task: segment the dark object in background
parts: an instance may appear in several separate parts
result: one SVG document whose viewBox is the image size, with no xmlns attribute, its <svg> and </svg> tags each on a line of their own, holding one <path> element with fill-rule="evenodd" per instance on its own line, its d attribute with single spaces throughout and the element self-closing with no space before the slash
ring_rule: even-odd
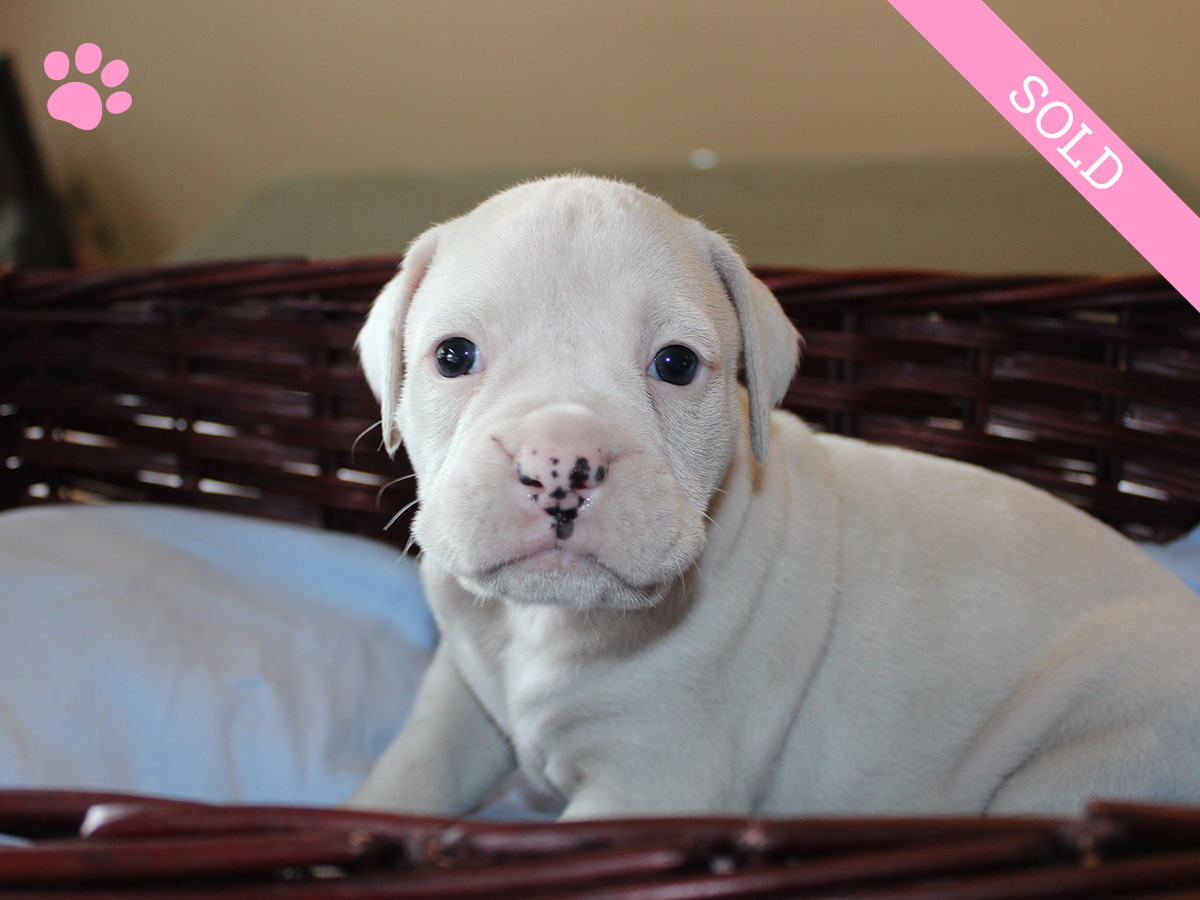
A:
<svg viewBox="0 0 1200 900">
<path fill-rule="evenodd" d="M 18 88 L 11 58 L 0 54 L 0 266 L 19 265 L 26 267 L 67 268 L 73 265 L 73 254 L 57 201 L 52 194 L 33 139 Z"/>
</svg>

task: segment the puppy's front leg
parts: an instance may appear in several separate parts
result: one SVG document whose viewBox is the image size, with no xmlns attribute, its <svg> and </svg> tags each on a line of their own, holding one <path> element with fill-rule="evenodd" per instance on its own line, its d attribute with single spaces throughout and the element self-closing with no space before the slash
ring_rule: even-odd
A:
<svg viewBox="0 0 1200 900">
<path fill-rule="evenodd" d="M 516 767 L 512 749 L 462 679 L 443 644 L 438 649 L 420 685 L 411 718 L 397 739 L 390 745 L 362 785 L 344 805 L 351 807 L 458 816 L 471 811 L 501 779 Z"/>
<path fill-rule="evenodd" d="M 585 786 L 575 794 L 561 815 L 562 820 L 581 820 L 656 816 L 751 815 L 753 805 L 732 798 L 728 799 L 711 794 L 696 794 L 685 790 L 678 792 L 660 792 L 650 788 L 644 791 L 629 790 L 629 786 L 598 781 Z"/>
<path fill-rule="evenodd" d="M 749 765 L 739 766 L 720 738 L 699 736 L 703 743 L 694 744 L 691 753 L 680 741 L 669 744 L 674 754 L 647 753 L 648 748 L 634 740 L 628 742 L 627 755 L 604 758 L 594 756 L 583 762 L 581 776 L 561 817 L 565 820 L 576 820 L 649 816 L 724 815 L 748 815 L 753 812 L 755 793 Z"/>
</svg>

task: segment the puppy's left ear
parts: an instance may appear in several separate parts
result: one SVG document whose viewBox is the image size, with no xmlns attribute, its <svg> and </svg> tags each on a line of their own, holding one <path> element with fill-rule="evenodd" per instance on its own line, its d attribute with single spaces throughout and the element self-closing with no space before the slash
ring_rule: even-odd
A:
<svg viewBox="0 0 1200 900">
<path fill-rule="evenodd" d="M 801 338 L 770 289 L 749 271 L 742 258 L 723 237 L 705 229 L 711 261 L 733 303 L 741 333 L 742 355 L 748 386 L 751 448 L 759 463 L 764 459 L 769 441 L 769 421 L 771 409 L 781 403 L 799 363 Z"/>
<path fill-rule="evenodd" d="M 397 418 L 397 409 L 404 372 L 403 333 L 408 307 L 432 260 L 437 246 L 440 226 L 435 226 L 422 234 L 409 246 L 397 274 L 384 286 L 374 302 L 355 344 L 366 379 L 381 406 L 383 444 L 389 456 L 393 456 L 402 441 Z"/>
</svg>

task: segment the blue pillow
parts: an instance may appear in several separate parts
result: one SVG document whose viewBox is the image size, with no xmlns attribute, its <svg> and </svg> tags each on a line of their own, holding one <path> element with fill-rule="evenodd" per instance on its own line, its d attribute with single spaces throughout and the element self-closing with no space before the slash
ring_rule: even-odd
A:
<svg viewBox="0 0 1200 900">
<path fill-rule="evenodd" d="M 402 725 L 438 635 L 423 599 L 413 563 L 388 546 L 368 539 L 219 513 L 132 503 L 106 506 L 44 506 L 0 513 L 0 787 L 72 787 L 135 792 L 220 802 L 330 804 L 348 797 Z"/>
</svg>

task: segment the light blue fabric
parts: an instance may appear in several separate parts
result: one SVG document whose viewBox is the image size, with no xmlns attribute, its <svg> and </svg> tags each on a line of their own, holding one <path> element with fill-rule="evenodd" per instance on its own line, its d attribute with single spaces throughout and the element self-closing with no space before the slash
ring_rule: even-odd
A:
<svg viewBox="0 0 1200 900">
<path fill-rule="evenodd" d="M 422 597 L 414 563 L 389 547 L 362 538 L 208 512 L 150 505 L 115 505 L 102 507 L 44 507 L 0 513 L 0 787 L 72 787 L 124 791 L 223 802 L 330 804 L 348 797 L 406 719 L 438 634 Z M 1200 591 L 1200 529 L 1174 544 L 1145 550 Z M 502 818 L 552 815 L 546 798 L 530 798 L 528 786 L 517 778 L 485 813 Z"/>
<path fill-rule="evenodd" d="M 1150 555 L 1175 574 L 1194 591 L 1200 594 L 1200 526 L 1189 534 L 1171 543 L 1164 545 L 1143 545 Z"/>
<path fill-rule="evenodd" d="M 405 719 L 436 639 L 436 629 L 421 595 L 414 564 L 386 545 L 361 538 L 210 512 L 149 505 L 115 505 L 100 507 L 43 507 L 0 513 L 0 787 L 84 787 L 228 802 L 328 804 L 342 800 L 354 789 Z"/>
</svg>

